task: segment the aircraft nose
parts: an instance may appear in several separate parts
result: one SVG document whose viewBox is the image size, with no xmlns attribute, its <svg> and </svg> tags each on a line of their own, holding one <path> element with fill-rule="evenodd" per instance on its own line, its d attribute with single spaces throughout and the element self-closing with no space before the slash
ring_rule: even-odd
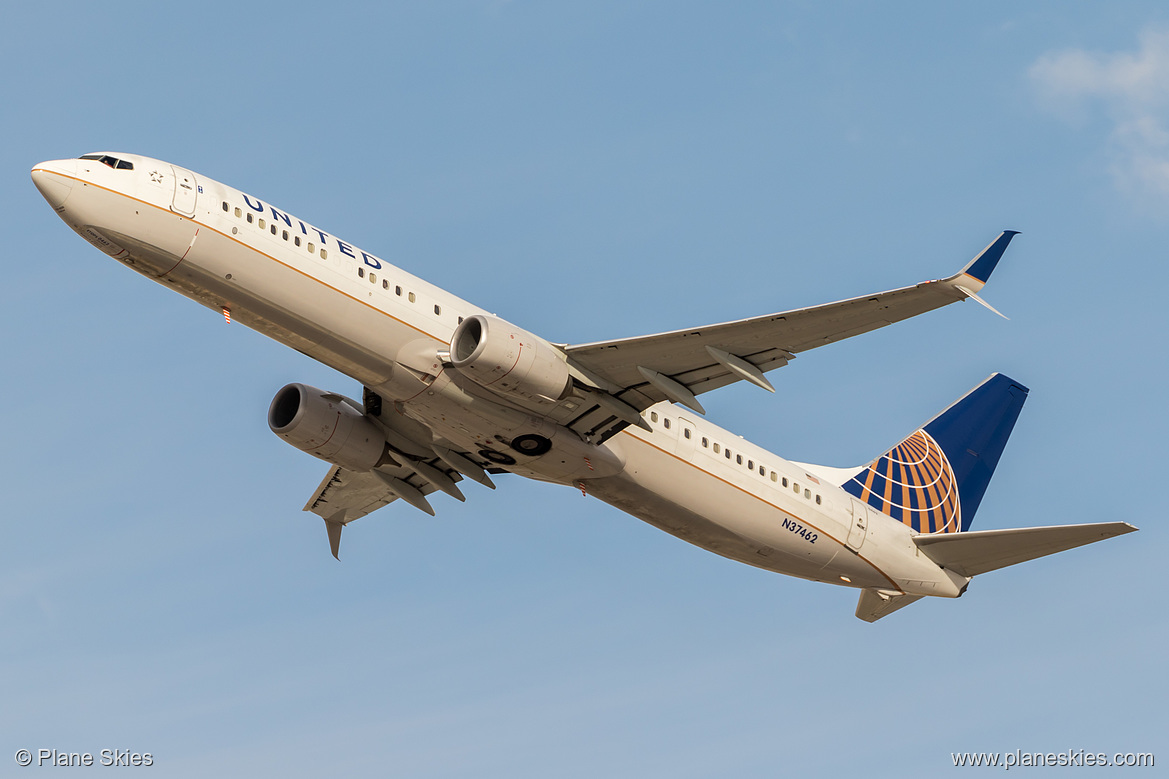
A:
<svg viewBox="0 0 1169 779">
<path fill-rule="evenodd" d="M 77 166 L 76 160 L 58 160 L 40 163 L 32 169 L 31 176 L 34 184 L 49 204 L 56 210 L 60 210 L 71 193 L 75 178 Z"/>
</svg>

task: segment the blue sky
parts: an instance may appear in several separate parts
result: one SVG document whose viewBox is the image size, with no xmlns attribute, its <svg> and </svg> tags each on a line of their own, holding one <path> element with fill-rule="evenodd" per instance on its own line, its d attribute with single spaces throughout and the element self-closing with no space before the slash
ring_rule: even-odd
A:
<svg viewBox="0 0 1169 779">
<path fill-rule="evenodd" d="M 1164 467 L 1169 197 L 1169 14 L 1162 3 L 550 3 L 178 4 L 24 4 L 7 12 L 0 196 L 7 217 L 7 279 L 2 294 L 5 516 L 0 552 L 0 765 L 19 748 L 151 751 L 155 775 L 497 777 L 938 776 L 956 750 L 1150 752 L 1169 761 L 1163 581 L 1167 523 L 1155 500 Z M 805 355 L 771 376 L 777 394 L 736 386 L 702 397 L 710 419 L 789 458 L 846 467 L 874 457 L 990 373 L 1003 370 L 1032 392 L 975 522 L 978 529 L 1125 519 L 1142 532 L 978 578 L 960 601 L 924 601 L 871 626 L 854 619 L 855 592 L 760 572 L 705 553 L 571 490 L 501 478 L 494 493 L 471 484 L 466 505 L 438 497 L 436 519 L 397 505 L 347 530 L 342 564 L 331 559 L 320 520 L 299 510 L 327 466 L 281 443 L 264 424 L 270 396 L 291 380 L 358 395 L 356 383 L 131 273 L 86 245 L 52 214 L 27 177 L 35 162 L 107 149 L 154 155 L 247 190 L 554 341 L 583 342 L 745 317 L 909 284 L 955 271 L 1003 229 L 1022 230 L 984 294 L 1010 321 L 965 304 Z"/>
</svg>

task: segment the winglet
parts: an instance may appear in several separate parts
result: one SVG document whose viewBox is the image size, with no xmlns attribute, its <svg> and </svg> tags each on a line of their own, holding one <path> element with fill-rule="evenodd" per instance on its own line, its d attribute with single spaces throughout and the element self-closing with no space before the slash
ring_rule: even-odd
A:
<svg viewBox="0 0 1169 779">
<path fill-rule="evenodd" d="M 339 545 L 344 524 L 342 520 L 344 512 L 340 512 L 332 517 L 324 518 L 332 555 L 339 561 Z"/>
<path fill-rule="evenodd" d="M 964 294 L 968 297 L 1002 318 L 1009 320 L 1009 317 L 1007 317 L 996 309 L 990 304 L 980 297 L 974 292 L 966 287 L 961 285 L 955 285 L 956 289 Z"/>
<path fill-rule="evenodd" d="M 1020 231 L 1005 230 L 963 269 L 959 275 L 964 274 L 985 285 L 1012 239 Z"/>
</svg>

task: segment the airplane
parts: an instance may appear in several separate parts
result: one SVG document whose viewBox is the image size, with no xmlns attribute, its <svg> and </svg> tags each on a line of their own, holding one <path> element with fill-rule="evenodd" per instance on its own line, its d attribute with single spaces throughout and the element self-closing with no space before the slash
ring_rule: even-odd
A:
<svg viewBox="0 0 1169 779">
<path fill-rule="evenodd" d="M 38 164 L 30 171 L 34 184 L 60 218 L 90 244 L 136 272 L 345 374 L 363 385 L 361 401 L 296 382 L 278 390 L 267 413 L 270 429 L 289 444 L 331 465 L 303 509 L 324 519 L 332 555 L 337 558 L 344 526 L 397 500 L 432 515 L 434 493 L 465 501 L 460 483 L 469 480 L 494 489 L 493 475 L 508 473 L 576 488 L 702 549 L 769 571 L 860 590 L 855 616 L 871 623 L 926 596 L 959 598 L 976 575 L 1137 530 L 1123 522 L 992 530 L 969 529 L 1029 390 L 1004 374 L 993 374 L 870 463 L 848 469 L 788 461 L 706 421 L 698 395 L 741 381 L 775 392 L 765 373 L 786 365 L 800 353 L 970 298 L 993 310 L 979 295 L 1016 233 L 1005 230 L 958 272 L 948 277 L 823 305 L 652 335 L 572 345 L 551 343 L 257 197 L 168 162 L 134 154 L 101 152 Z"/>
</svg>

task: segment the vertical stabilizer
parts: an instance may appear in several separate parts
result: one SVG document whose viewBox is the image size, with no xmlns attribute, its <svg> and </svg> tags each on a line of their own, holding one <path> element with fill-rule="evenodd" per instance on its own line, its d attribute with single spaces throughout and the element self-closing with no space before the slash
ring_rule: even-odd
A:
<svg viewBox="0 0 1169 779">
<path fill-rule="evenodd" d="M 1026 398 L 1029 389 L 1002 374 L 994 374 L 896 446 L 862 469 L 842 486 L 845 490 L 886 514 L 922 533 L 940 533 L 964 531 L 969 528 Z"/>
</svg>

